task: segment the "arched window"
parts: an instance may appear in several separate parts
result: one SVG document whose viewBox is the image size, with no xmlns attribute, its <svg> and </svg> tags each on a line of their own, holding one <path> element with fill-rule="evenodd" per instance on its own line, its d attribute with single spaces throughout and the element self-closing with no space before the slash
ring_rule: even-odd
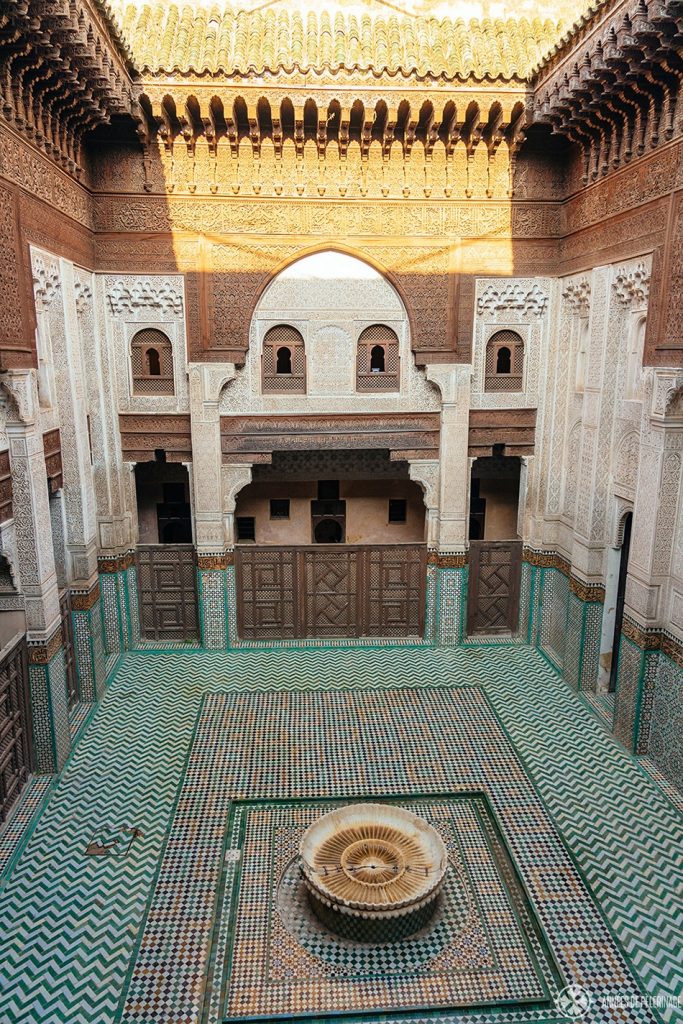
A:
<svg viewBox="0 0 683 1024">
<path fill-rule="evenodd" d="M 495 332 L 488 341 L 486 349 L 485 382 L 485 391 L 495 391 L 518 392 L 523 390 L 523 374 L 524 344 L 522 338 L 515 332 L 508 330 Z"/>
<path fill-rule="evenodd" d="M 358 338 L 356 391 L 363 392 L 398 391 L 400 386 L 399 346 L 397 334 L 387 325 L 377 324 L 366 328 Z"/>
<path fill-rule="evenodd" d="M 283 324 L 271 328 L 267 331 L 263 341 L 262 364 L 262 392 L 267 393 L 287 393 L 292 394 L 305 393 L 305 351 L 303 337 L 293 326 Z"/>
<path fill-rule="evenodd" d="M 385 361 L 386 353 L 384 347 L 376 344 L 371 350 L 370 356 L 371 356 L 370 366 L 371 372 L 385 372 Z"/>
<path fill-rule="evenodd" d="M 160 330 L 148 328 L 136 333 L 131 342 L 131 356 L 133 387 L 133 393 L 139 395 L 174 395 L 174 380 L 172 347 L 170 339 Z"/>
</svg>

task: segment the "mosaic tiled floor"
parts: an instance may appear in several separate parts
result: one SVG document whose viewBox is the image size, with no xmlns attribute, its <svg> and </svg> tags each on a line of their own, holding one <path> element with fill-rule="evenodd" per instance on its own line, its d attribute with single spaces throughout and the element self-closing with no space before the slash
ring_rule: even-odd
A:
<svg viewBox="0 0 683 1024">
<path fill-rule="evenodd" d="M 85 731 L 0 898 L 3 956 L 0 966 L 0 1022 L 10 1024 L 112 1024 L 124 991 L 165 845 L 202 695 L 244 691 L 364 689 L 480 685 L 484 690 L 575 863 L 582 872 L 641 986 L 659 1005 L 658 1016 L 670 1021 L 683 1019 L 673 1000 L 682 990 L 681 954 L 683 869 L 681 819 L 658 787 L 604 730 L 576 696 L 534 651 L 515 645 L 446 650 L 410 648 L 210 652 L 136 653 L 123 657 L 105 699 Z M 136 827 L 141 831 L 123 856 L 86 857 L 85 850 L 97 830 Z M 207 892 L 207 914 L 213 919 L 213 894 Z"/>
<path fill-rule="evenodd" d="M 308 801 L 283 804 L 235 804 L 228 834 L 241 841 L 224 864 L 223 893 L 215 933 L 216 963 L 205 1019 L 216 1021 L 259 1015 L 297 1017 L 357 1006 L 360 1010 L 423 1006 L 449 1007 L 532 1002 L 553 1006 L 562 982 L 535 923 L 483 797 L 459 795 L 448 799 L 401 803 L 436 827 L 447 846 L 449 862 L 443 894 L 432 922 L 416 936 L 394 944 L 375 945 L 336 938 L 312 914 L 298 867 L 298 844 L 307 826 L 339 803 Z M 234 907 L 234 929 L 222 921 L 229 921 Z"/>
</svg>

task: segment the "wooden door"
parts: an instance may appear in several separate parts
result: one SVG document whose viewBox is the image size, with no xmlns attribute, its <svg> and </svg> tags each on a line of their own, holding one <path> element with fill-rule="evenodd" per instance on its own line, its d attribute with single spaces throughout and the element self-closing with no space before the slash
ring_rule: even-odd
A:
<svg viewBox="0 0 683 1024">
<path fill-rule="evenodd" d="M 484 635 L 508 633 L 515 633 L 518 628 L 522 546 L 522 541 L 470 541 L 467 630 L 469 635 Z"/>
<path fill-rule="evenodd" d="M 0 822 L 4 821 L 11 807 L 15 802 L 33 767 L 32 730 L 26 643 L 25 637 L 21 636 L 4 651 L 0 666 Z"/>
<path fill-rule="evenodd" d="M 60 596 L 60 607 L 65 660 L 67 689 L 69 708 L 73 707 L 79 700 L 79 695 L 74 643 L 71 601 L 69 590 L 64 590 Z"/>
<path fill-rule="evenodd" d="M 198 619 L 195 551 L 193 545 L 139 545 L 136 554 L 136 559 L 140 607 L 141 633 L 144 638 L 159 640 L 195 640 L 198 636 Z"/>
</svg>

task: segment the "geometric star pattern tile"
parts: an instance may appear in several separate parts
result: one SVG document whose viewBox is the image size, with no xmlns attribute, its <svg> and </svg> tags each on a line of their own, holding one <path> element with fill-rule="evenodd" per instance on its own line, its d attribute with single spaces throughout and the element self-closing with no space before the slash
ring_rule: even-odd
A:
<svg viewBox="0 0 683 1024">
<path fill-rule="evenodd" d="M 0 895 L 3 959 L 0 968 L 0 1021 L 4 1024 L 112 1024 L 137 953 L 137 944 L 171 826 L 173 811 L 202 697 L 210 693 L 287 691 L 380 690 L 392 688 L 481 686 L 560 835 L 578 866 L 641 986 L 654 999 L 670 999 L 682 991 L 683 874 L 681 817 L 656 784 L 604 729 L 541 655 L 522 645 L 488 646 L 447 649 L 402 646 L 360 649 L 133 652 L 121 657 L 102 703 L 86 727 Z M 141 830 L 126 857 L 88 857 L 84 853 L 92 836 L 103 827 Z M 683 1020 L 683 1013 L 668 1002 L 657 1011 L 664 1020 Z"/>
</svg>

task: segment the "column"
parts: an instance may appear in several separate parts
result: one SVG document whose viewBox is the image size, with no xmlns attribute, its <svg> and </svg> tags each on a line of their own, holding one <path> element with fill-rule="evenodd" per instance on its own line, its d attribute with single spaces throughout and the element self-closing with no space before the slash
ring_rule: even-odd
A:
<svg viewBox="0 0 683 1024">
<path fill-rule="evenodd" d="M 14 514 L 21 588 L 25 598 L 30 684 L 37 771 L 43 773 L 60 771 L 70 751 L 68 704 L 59 598 L 50 525 L 49 502 L 42 436 L 38 418 L 38 397 L 35 370 L 10 370 L 2 379 L 1 385 L 7 413 L 7 430 L 10 452 Z"/>
</svg>

